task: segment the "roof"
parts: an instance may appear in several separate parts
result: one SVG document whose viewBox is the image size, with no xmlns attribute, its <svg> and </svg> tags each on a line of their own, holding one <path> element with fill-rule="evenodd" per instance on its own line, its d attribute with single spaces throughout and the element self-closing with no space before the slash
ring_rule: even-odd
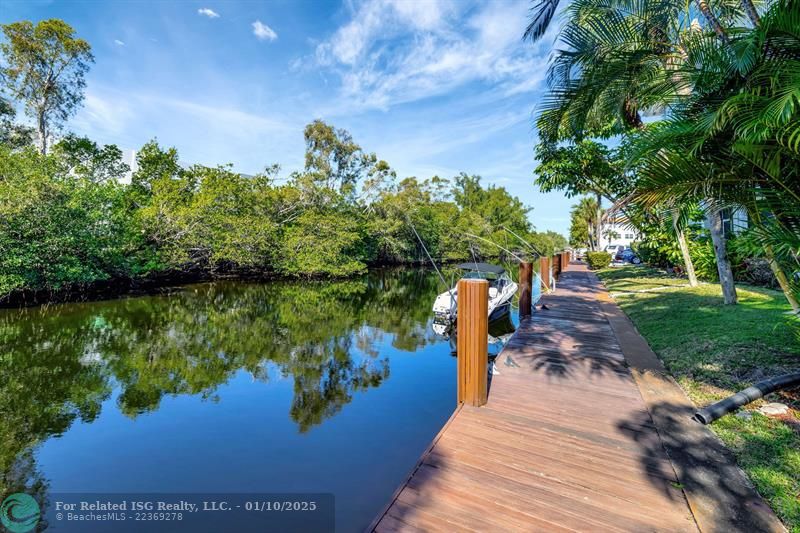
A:
<svg viewBox="0 0 800 533">
<path fill-rule="evenodd" d="M 465 270 L 497 274 L 497 275 L 501 274 L 506 271 L 503 267 L 486 263 L 480 263 L 471 262 L 467 263 L 463 263 L 457 266 L 461 269 Z"/>
</svg>

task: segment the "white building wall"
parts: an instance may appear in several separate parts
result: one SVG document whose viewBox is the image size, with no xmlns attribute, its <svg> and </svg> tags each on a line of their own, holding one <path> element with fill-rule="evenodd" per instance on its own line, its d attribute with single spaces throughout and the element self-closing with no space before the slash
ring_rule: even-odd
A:
<svg viewBox="0 0 800 533">
<path fill-rule="evenodd" d="M 600 250 L 605 249 L 609 244 L 628 246 L 637 239 L 637 234 L 634 228 L 626 223 L 618 223 L 608 223 L 603 225 L 602 235 L 600 241 Z"/>
<path fill-rule="evenodd" d="M 128 184 L 131 183 L 132 175 L 138 168 L 138 166 L 136 163 L 136 157 L 137 151 L 130 149 L 121 149 L 122 153 L 122 161 L 129 166 L 129 170 L 119 181 L 122 183 Z"/>
</svg>

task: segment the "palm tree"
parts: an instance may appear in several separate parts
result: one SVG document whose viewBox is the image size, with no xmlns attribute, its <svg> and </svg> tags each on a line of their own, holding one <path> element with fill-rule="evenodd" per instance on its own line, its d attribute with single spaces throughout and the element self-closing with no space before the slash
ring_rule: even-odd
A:
<svg viewBox="0 0 800 533">
<path fill-rule="evenodd" d="M 540 39 L 545 33 L 551 22 L 557 10 L 559 4 L 559 0 L 537 0 L 530 10 L 531 16 L 531 20 L 524 33 L 523 39 L 530 39 L 533 41 Z"/>
<path fill-rule="evenodd" d="M 580 199 L 578 203 L 572 206 L 571 213 L 571 217 L 574 228 L 573 234 L 584 236 L 583 231 L 586 231 L 585 237 L 588 248 L 593 251 L 599 251 L 599 230 L 597 214 L 600 209 L 600 205 L 597 199 L 591 196 L 587 196 Z"/>
<path fill-rule="evenodd" d="M 633 134 L 644 129 L 642 110 L 671 110 L 694 89 L 680 73 L 680 65 L 686 62 L 688 38 L 698 26 L 684 4 L 661 0 L 631 3 L 626 1 L 575 0 L 567 9 L 568 20 L 559 37 L 568 49 L 556 51 L 549 72 L 550 92 L 543 105 L 537 124 L 545 140 L 579 139 L 586 135 Z M 728 263 L 720 216 L 714 202 L 708 202 L 708 228 L 714 241 L 718 267 L 726 303 L 736 303 L 732 272 Z M 704 2 L 698 0 L 697 5 L 712 27 L 721 26 L 721 21 L 712 14 Z M 733 20 L 742 15 L 738 4 L 725 4 L 724 21 Z M 684 257 L 687 266 L 692 264 L 687 252 Z M 676 226 L 676 236 L 681 239 L 682 234 Z M 728 42 L 727 34 L 719 36 Z"/>
<path fill-rule="evenodd" d="M 687 65 L 701 65 L 682 71 L 688 82 L 698 87 L 667 122 L 640 135 L 632 152 L 642 164 L 642 177 L 636 195 L 639 201 L 655 203 L 667 198 L 682 201 L 713 195 L 717 207 L 734 206 L 746 210 L 756 229 L 761 249 L 795 311 L 799 309 L 797 298 L 798 290 L 794 276 L 786 276 L 784 268 L 797 271 L 800 248 L 800 1 L 782 0 L 772 5 L 753 29 L 739 32 L 730 45 L 707 35 L 693 35 Z"/>
</svg>

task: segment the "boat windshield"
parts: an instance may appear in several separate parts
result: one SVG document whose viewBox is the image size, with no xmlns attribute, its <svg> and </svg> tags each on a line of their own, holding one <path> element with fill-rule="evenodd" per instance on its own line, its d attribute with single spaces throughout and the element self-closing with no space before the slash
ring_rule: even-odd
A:
<svg viewBox="0 0 800 533">
<path fill-rule="evenodd" d="M 466 272 L 461 278 L 468 279 L 485 279 L 490 281 L 494 281 L 498 278 L 497 274 L 489 272 L 470 271 L 472 272 Z"/>
</svg>

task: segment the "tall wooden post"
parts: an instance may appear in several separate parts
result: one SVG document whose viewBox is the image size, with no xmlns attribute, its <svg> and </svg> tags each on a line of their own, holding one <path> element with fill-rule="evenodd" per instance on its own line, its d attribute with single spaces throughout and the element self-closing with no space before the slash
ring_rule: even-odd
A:
<svg viewBox="0 0 800 533">
<path fill-rule="evenodd" d="M 561 255 L 557 254 L 552 257 L 553 275 L 555 279 L 559 278 L 561 267 L 561 263 L 560 256 Z"/>
<path fill-rule="evenodd" d="M 531 263 L 527 262 L 521 262 L 519 266 L 520 293 L 519 302 L 519 311 L 520 317 L 527 317 L 531 315 L 532 309 L 532 273 L 533 271 Z"/>
<path fill-rule="evenodd" d="M 488 370 L 488 281 L 477 279 L 460 279 L 457 288 L 457 368 L 457 402 L 475 406 L 482 406 L 487 402 Z"/>
<path fill-rule="evenodd" d="M 550 257 L 540 257 L 540 276 L 542 280 L 545 290 L 552 290 L 552 283 L 550 273 Z"/>
</svg>

